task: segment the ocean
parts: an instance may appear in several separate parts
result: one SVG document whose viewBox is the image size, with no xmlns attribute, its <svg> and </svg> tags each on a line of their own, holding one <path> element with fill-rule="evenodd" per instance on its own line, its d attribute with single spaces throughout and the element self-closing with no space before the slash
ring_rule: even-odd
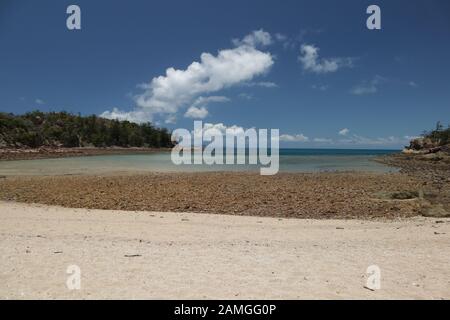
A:
<svg viewBox="0 0 450 320">
<path fill-rule="evenodd" d="M 187 172 L 210 171 L 259 171 L 260 165 L 176 165 L 172 163 L 169 151 L 160 153 L 129 155 L 89 156 L 66 158 L 7 161 L 0 161 L 0 175 L 51 175 L 74 174 L 97 174 L 143 172 Z M 398 171 L 398 169 L 373 161 L 377 156 L 399 152 L 399 150 L 342 149 L 280 149 L 280 172 L 322 172 L 345 171 L 392 172 Z"/>
</svg>

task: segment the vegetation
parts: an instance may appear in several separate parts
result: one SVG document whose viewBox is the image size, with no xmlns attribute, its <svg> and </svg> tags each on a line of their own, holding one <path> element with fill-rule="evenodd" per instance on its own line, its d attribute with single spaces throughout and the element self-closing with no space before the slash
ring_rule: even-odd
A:
<svg viewBox="0 0 450 320">
<path fill-rule="evenodd" d="M 415 150 L 420 150 L 427 149 L 438 148 L 446 146 L 447 147 L 443 149 L 448 149 L 448 145 L 450 145 L 450 125 L 446 128 L 439 122 L 438 122 L 435 129 L 430 131 L 426 131 L 423 133 L 421 138 L 415 139 L 410 142 L 409 148 Z"/>
<path fill-rule="evenodd" d="M 172 146 L 170 135 L 167 129 L 154 127 L 151 123 L 138 124 L 127 121 L 109 120 L 92 115 L 86 117 L 65 112 L 52 112 L 46 113 L 38 111 L 34 111 L 21 115 L 16 115 L 4 113 L 0 113 L 0 147 L 26 147 L 35 148 L 43 146 L 54 147 L 109 147 L 113 146 L 128 147 L 152 147 L 156 148 Z"/>
<path fill-rule="evenodd" d="M 440 146 L 450 144 L 450 125 L 445 129 L 441 122 L 437 122 L 435 130 L 430 131 L 428 132 L 424 132 L 424 138 L 428 138 L 429 139 L 437 145 Z"/>
</svg>

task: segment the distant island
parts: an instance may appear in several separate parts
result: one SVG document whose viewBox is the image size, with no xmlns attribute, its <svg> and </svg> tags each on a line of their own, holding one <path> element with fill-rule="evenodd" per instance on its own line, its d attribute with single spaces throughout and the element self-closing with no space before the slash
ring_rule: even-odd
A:
<svg viewBox="0 0 450 320">
<path fill-rule="evenodd" d="M 94 115 L 86 116 L 76 115 L 66 112 L 49 112 L 34 111 L 19 115 L 8 113 L 0 113 L 0 159 L 8 160 L 38 158 L 120 153 L 137 153 L 172 148 L 171 133 L 165 128 L 159 128 L 150 123 L 137 124 L 132 122 L 106 119 Z"/>
</svg>

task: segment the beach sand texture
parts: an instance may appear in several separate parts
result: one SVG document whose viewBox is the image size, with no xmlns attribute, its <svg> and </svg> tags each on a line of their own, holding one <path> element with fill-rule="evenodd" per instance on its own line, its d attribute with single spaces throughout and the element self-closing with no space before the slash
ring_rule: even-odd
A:
<svg viewBox="0 0 450 320">
<path fill-rule="evenodd" d="M 0 202 L 0 299 L 56 299 L 130 298 L 239 299 L 287 299 L 348 298 L 379 299 L 383 298 L 434 299 L 450 299 L 450 219 L 425 218 L 421 217 L 384 221 L 350 220 L 307 220 L 182 213 L 161 213 L 78 209 Z M 364 288 L 368 276 L 366 272 L 367 267 L 375 264 L 381 268 L 381 290 L 371 291 Z M 67 290 L 67 266 L 76 264 L 81 268 L 81 290 Z"/>
</svg>

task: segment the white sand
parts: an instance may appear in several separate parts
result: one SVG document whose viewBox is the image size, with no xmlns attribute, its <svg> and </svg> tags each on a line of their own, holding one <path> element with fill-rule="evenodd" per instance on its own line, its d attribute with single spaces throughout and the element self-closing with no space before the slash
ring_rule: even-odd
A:
<svg viewBox="0 0 450 320">
<path fill-rule="evenodd" d="M 55 298 L 175 298 L 260 299 L 351 298 L 374 299 L 382 298 L 433 299 L 450 298 L 450 219 L 432 219 L 418 218 L 392 222 L 287 220 L 268 218 L 194 214 L 106 211 L 63 208 L 0 202 L 0 299 Z M 374 264 L 381 268 L 381 289 L 376 291 L 365 290 L 367 266 Z M 74 263 L 81 268 L 81 290 L 68 290 L 66 286 L 66 267 Z M 124 257 L 135 254 L 142 255 L 137 257 Z"/>
</svg>

